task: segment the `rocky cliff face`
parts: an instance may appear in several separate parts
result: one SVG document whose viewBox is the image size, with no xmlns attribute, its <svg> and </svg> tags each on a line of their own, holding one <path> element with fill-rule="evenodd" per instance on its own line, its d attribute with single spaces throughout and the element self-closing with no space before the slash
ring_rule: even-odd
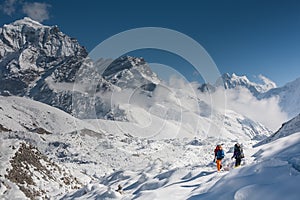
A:
<svg viewBox="0 0 300 200">
<path fill-rule="evenodd" d="M 0 93 L 6 95 L 10 95 L 26 96 L 59 108 L 68 112 L 71 111 L 70 105 L 71 99 L 71 95 L 69 91 L 55 91 L 46 80 L 50 77 L 52 82 L 59 83 L 68 83 L 74 81 L 76 73 L 87 54 L 86 50 L 74 39 L 69 37 L 61 32 L 57 26 L 45 26 L 28 18 L 25 18 L 8 25 L 4 25 L 0 30 L 0 70 L 1 74 L 0 85 Z"/>
<path fill-rule="evenodd" d="M 155 73 L 153 73 L 147 63 L 141 58 L 137 58 L 129 56 L 124 56 L 117 59 L 110 64 L 103 73 L 103 77 L 108 81 L 113 84 L 123 89 L 128 88 L 134 89 L 138 88 L 142 88 L 149 91 L 153 91 L 157 85 L 160 81 Z"/>
<path fill-rule="evenodd" d="M 121 111 L 117 106 L 111 105 L 111 102 L 105 100 L 101 97 L 104 92 L 129 88 L 133 89 L 140 88 L 147 91 L 154 90 L 156 85 L 159 81 L 157 77 L 143 59 L 126 56 L 114 60 L 106 69 L 103 74 L 97 73 L 97 66 L 99 62 L 95 63 L 87 59 L 87 51 L 78 43 L 76 39 L 70 37 L 61 32 L 57 26 L 45 26 L 26 17 L 25 18 L 3 26 L 0 30 L 0 94 L 5 96 L 10 95 L 25 96 L 61 109 L 69 113 L 73 113 L 80 118 L 93 118 L 97 117 L 107 119 L 126 120 Z M 80 91 L 74 88 L 74 82 L 82 81 L 78 84 L 89 86 Z"/>
</svg>

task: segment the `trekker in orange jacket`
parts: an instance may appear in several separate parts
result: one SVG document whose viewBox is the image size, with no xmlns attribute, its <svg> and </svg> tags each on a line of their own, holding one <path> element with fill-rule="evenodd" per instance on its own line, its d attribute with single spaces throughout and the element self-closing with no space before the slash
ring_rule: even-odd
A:
<svg viewBox="0 0 300 200">
<path fill-rule="evenodd" d="M 220 171 L 222 167 L 222 163 L 221 162 L 225 155 L 221 145 L 217 145 L 214 151 L 215 155 L 215 159 L 214 160 L 216 161 L 218 173 Z"/>
</svg>

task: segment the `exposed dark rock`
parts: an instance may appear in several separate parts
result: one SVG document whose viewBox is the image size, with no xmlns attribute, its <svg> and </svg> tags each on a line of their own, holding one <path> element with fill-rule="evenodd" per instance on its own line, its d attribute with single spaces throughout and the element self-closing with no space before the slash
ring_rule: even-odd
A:
<svg viewBox="0 0 300 200">
<path fill-rule="evenodd" d="M 77 189 L 80 185 L 76 178 L 68 174 L 56 164 L 52 162 L 36 148 L 33 146 L 28 144 L 22 143 L 12 159 L 10 161 L 12 168 L 7 171 L 7 175 L 5 175 L 6 178 L 15 183 L 26 196 L 31 199 L 36 199 L 38 198 L 47 199 L 46 191 L 40 188 L 39 184 L 34 181 L 42 179 L 46 182 L 56 182 L 60 185 L 72 185 L 72 189 Z"/>
</svg>

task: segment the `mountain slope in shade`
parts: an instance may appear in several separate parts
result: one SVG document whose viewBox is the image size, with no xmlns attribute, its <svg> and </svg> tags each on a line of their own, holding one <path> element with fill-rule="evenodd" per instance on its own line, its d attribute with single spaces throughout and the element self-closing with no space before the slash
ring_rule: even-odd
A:
<svg viewBox="0 0 300 200">
<path fill-rule="evenodd" d="M 157 76 L 150 68 L 143 58 L 137 58 L 129 56 L 125 56 L 117 59 L 112 62 L 105 70 L 102 75 L 103 75 L 104 79 L 117 86 L 124 89 L 129 88 L 135 89 L 138 88 L 142 88 L 151 91 L 155 90 L 155 85 L 160 83 L 160 81 Z"/>
<path fill-rule="evenodd" d="M 293 134 L 297 132 L 300 132 L 300 113 L 299 115 L 295 117 L 287 122 L 283 124 L 281 128 L 269 137 L 263 140 L 255 146 L 257 146 L 271 142 L 280 138 L 285 137 L 289 135 Z"/>
<path fill-rule="evenodd" d="M 154 90 L 155 84 L 159 81 L 155 75 L 143 60 L 136 58 L 128 57 L 124 57 L 117 59 L 109 66 L 105 72 L 107 82 L 95 68 L 99 62 L 95 65 L 91 60 L 86 59 L 87 53 L 85 49 L 78 43 L 76 39 L 70 37 L 61 32 L 57 26 L 45 26 L 27 17 L 4 26 L 0 30 L 0 70 L 1 74 L 0 87 L 0 94 L 5 95 L 11 95 L 26 96 L 47 104 L 56 107 L 81 118 L 98 118 L 123 120 L 127 119 L 117 107 L 111 104 L 110 100 L 101 99 L 101 94 L 119 88 L 134 88 L 138 86 L 145 90 Z M 73 87 L 76 80 L 87 86 L 85 90 L 77 90 Z M 73 107 L 83 111 L 85 113 L 73 112 Z M 89 107 L 91 110 L 84 109 Z"/>
<path fill-rule="evenodd" d="M 69 37 L 61 32 L 57 26 L 45 26 L 26 17 L 25 18 L 3 26 L 0 30 L 0 70 L 1 74 L 0 87 L 0 93 L 5 95 L 9 94 L 21 96 L 28 96 L 34 99 L 59 108 L 68 112 L 71 112 L 71 95 L 70 91 L 55 91 L 46 80 L 49 76 L 51 80 L 56 83 L 69 83 L 74 81 L 76 72 L 82 64 L 83 60 L 87 55 L 86 50 L 78 43 L 76 39 Z"/>
</svg>

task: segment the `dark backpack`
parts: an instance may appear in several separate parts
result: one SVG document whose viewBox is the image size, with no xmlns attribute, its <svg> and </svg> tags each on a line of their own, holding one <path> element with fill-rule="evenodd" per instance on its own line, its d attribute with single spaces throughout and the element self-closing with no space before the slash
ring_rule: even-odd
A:
<svg viewBox="0 0 300 200">
<path fill-rule="evenodd" d="M 244 155 L 242 147 L 239 145 L 235 145 L 236 156 L 240 158 L 244 158 Z"/>
</svg>

